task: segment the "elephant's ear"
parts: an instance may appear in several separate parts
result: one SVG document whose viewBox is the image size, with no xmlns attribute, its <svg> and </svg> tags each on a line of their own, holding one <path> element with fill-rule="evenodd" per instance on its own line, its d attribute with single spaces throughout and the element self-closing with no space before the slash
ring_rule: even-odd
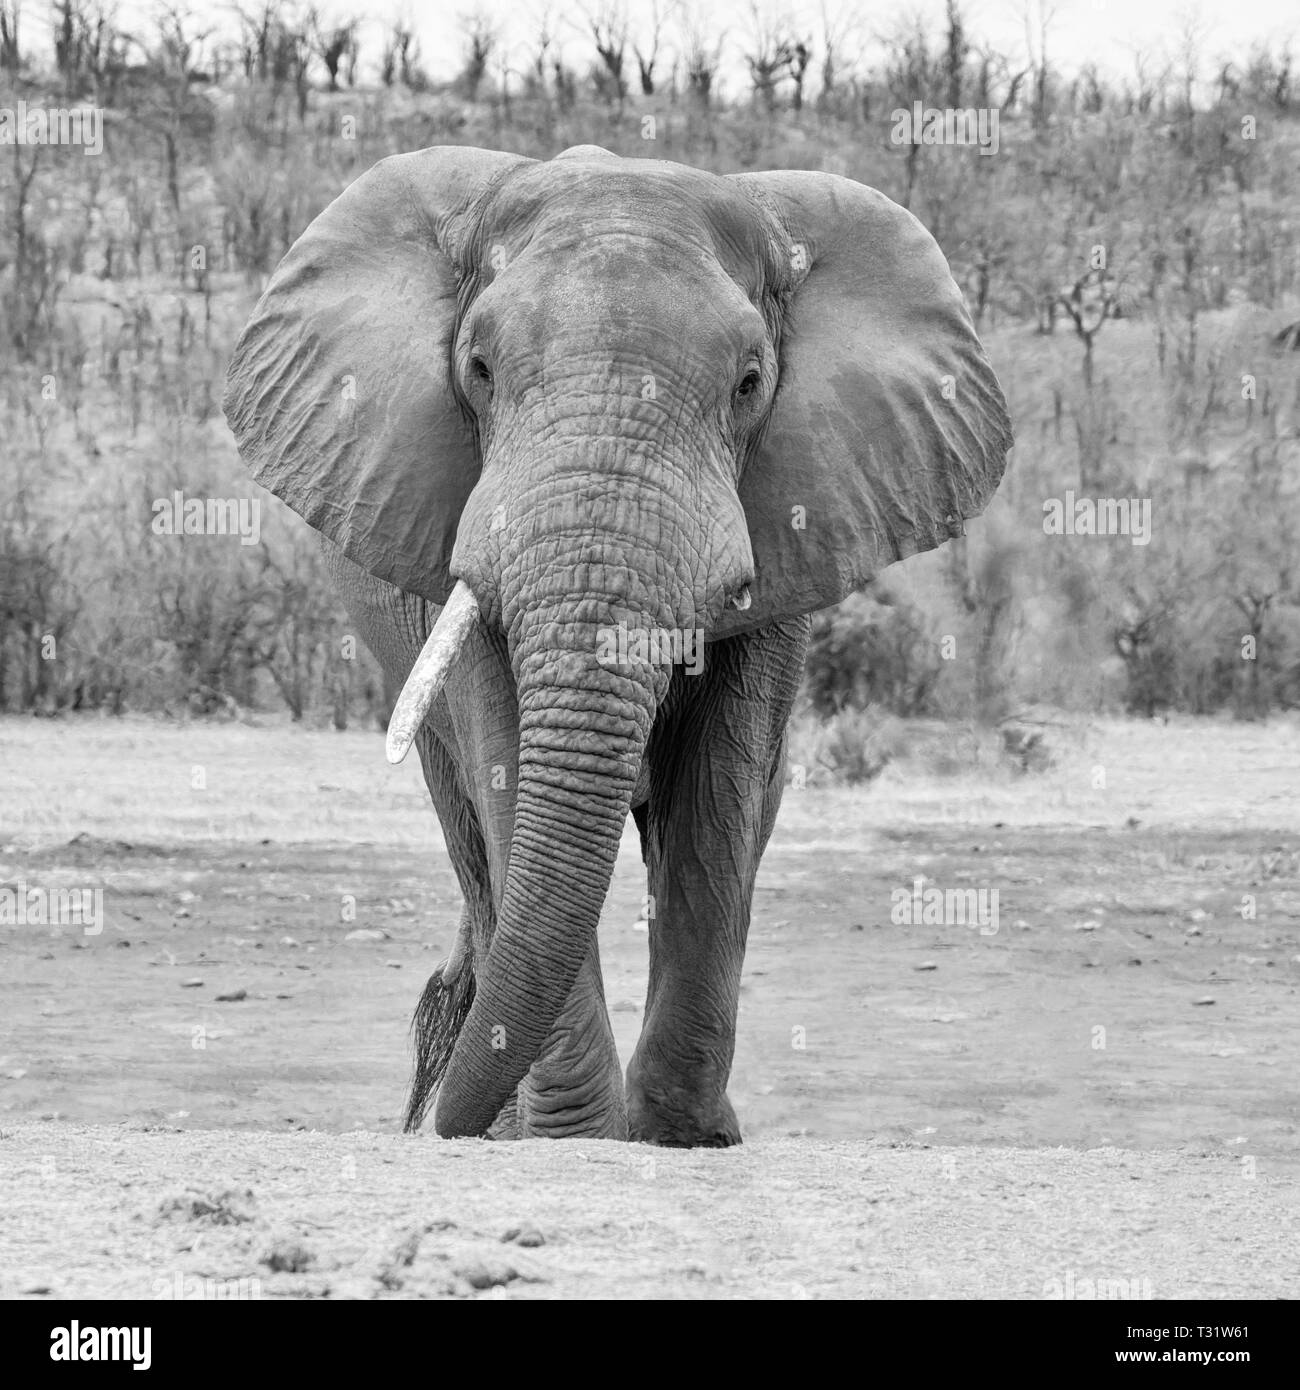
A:
<svg viewBox="0 0 1300 1390">
<path fill-rule="evenodd" d="M 279 264 L 240 339 L 229 367 L 223 409 L 252 475 L 372 574 L 436 602 L 445 602 L 452 583 L 447 571 L 460 514 L 479 473 L 475 439 L 453 394 L 450 371 L 461 269 L 456 263 L 470 208 L 496 181 L 529 159 L 471 148 L 439 147 L 386 159 L 356 181 L 313 221 Z"/>
<path fill-rule="evenodd" d="M 778 390 L 767 430 L 742 479 L 740 494 L 749 525 L 757 572 L 751 609 L 729 617 L 724 634 L 835 604 L 888 564 L 963 534 L 962 520 L 980 514 L 1000 480 L 1012 438 L 1005 402 L 938 245 L 915 217 L 872 188 L 815 171 L 732 175 L 776 223 L 794 283 L 784 320 Z"/>
</svg>

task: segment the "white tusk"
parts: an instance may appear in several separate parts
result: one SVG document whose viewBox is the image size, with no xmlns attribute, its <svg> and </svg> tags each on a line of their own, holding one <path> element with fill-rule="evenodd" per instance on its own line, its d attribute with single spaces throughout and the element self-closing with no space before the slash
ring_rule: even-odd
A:
<svg viewBox="0 0 1300 1390">
<path fill-rule="evenodd" d="M 389 763 L 398 764 L 404 759 L 423 720 L 448 679 L 455 660 L 479 617 L 478 605 L 473 592 L 462 580 L 457 582 L 409 674 L 393 710 L 386 736 L 386 753 Z"/>
<path fill-rule="evenodd" d="M 731 603 L 734 608 L 740 611 L 746 611 L 750 608 L 752 600 L 749 587 L 746 585 L 736 594 L 732 596 Z"/>
</svg>

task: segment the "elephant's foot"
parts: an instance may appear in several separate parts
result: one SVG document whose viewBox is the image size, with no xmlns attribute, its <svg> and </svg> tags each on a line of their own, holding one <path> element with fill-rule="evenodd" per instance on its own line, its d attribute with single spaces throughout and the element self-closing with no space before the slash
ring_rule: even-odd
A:
<svg viewBox="0 0 1300 1390">
<path fill-rule="evenodd" d="M 608 1055 L 601 1055 L 594 1070 L 590 1058 L 570 1067 L 564 1060 L 552 1057 L 534 1066 L 519 1088 L 519 1137 L 556 1138 L 600 1138 L 626 1141 L 628 1137 L 628 1118 L 618 1060 L 610 1038 Z"/>
<path fill-rule="evenodd" d="M 516 1140 L 522 1137 L 518 1108 L 517 1091 L 504 1105 L 485 1136 L 487 1139 L 501 1141 Z"/>
<path fill-rule="evenodd" d="M 627 1088 L 629 1139 L 669 1147 L 729 1147 L 742 1143 L 738 1120 L 726 1094 L 695 1095 L 677 1082 L 656 1080 L 630 1067 Z"/>
<path fill-rule="evenodd" d="M 628 1138 L 628 1122 L 626 1108 L 621 1091 L 617 1095 L 605 1094 L 593 1099 L 565 1092 L 531 1093 L 526 1082 L 521 1088 L 520 1138 L 594 1138 L 624 1141 Z"/>
</svg>

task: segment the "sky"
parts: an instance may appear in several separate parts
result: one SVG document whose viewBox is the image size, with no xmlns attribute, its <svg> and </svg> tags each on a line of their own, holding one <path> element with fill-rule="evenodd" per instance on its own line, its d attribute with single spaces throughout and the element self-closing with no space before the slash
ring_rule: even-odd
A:
<svg viewBox="0 0 1300 1390">
<path fill-rule="evenodd" d="M 1243 56 L 1257 39 L 1300 39 L 1300 4 L 1295 0 L 963 0 L 969 31 L 1009 53 L 1026 53 L 1026 10 L 1036 17 L 1043 7 L 1049 16 L 1048 54 L 1070 71 L 1088 60 L 1121 75 L 1132 73 L 1135 49 L 1177 57 L 1188 22 L 1193 23 L 1207 70 L 1216 56 Z M 936 36 L 942 32 L 945 0 L 871 0 L 865 4 L 851 0 L 758 0 L 759 14 L 768 20 L 787 15 L 796 30 L 812 35 L 819 54 L 824 12 L 846 35 L 845 50 L 862 53 L 866 67 L 880 51 L 880 39 L 918 13 Z M 421 36 L 428 69 L 436 76 L 450 76 L 458 68 L 463 38 L 457 17 L 478 7 L 496 22 L 516 63 L 524 65 L 545 0 L 423 0 L 407 0 L 407 10 Z M 725 30 L 732 81 L 743 84 L 743 54 L 752 25 L 750 0 L 688 0 L 675 11 L 703 18 L 707 31 Z M 592 58 L 590 42 L 581 26 L 582 0 L 552 0 L 550 13 L 568 17 L 552 22 L 569 62 L 584 65 Z M 634 32 L 647 32 L 652 0 L 624 0 Z M 670 18 L 665 25 L 670 44 L 681 30 L 680 20 Z"/>
<path fill-rule="evenodd" d="M 724 73 L 729 96 L 747 88 L 743 56 L 753 25 L 752 4 L 767 23 L 786 16 L 794 30 L 815 40 L 814 68 L 820 63 L 823 14 L 844 34 L 843 49 L 869 69 L 881 54 L 880 39 L 918 14 L 937 38 L 943 31 L 944 0 L 694 0 L 325 0 L 317 6 L 327 17 L 362 13 L 362 78 L 373 80 L 389 15 L 407 14 L 420 39 L 423 66 L 435 80 L 451 78 L 461 65 L 465 34 L 459 17 L 477 11 L 486 14 L 500 32 L 505 61 L 518 71 L 529 63 L 540 16 L 549 5 L 552 31 L 567 63 L 582 73 L 594 57 L 581 14 L 621 2 L 628 15 L 633 36 L 648 34 L 653 3 L 670 14 L 664 26 L 666 47 L 675 47 L 686 17 L 694 16 L 711 33 L 724 32 Z M 1073 74 L 1086 61 L 1123 78 L 1133 72 L 1135 52 L 1178 62 L 1190 23 L 1206 77 L 1219 57 L 1242 58 L 1256 40 L 1270 40 L 1276 49 L 1290 37 L 1300 59 L 1300 0 L 961 0 L 970 37 L 991 41 L 999 50 L 1024 61 L 1027 12 L 1036 35 L 1039 12 L 1047 10 L 1047 54 L 1057 67 Z M 203 25 L 235 33 L 234 5 L 190 0 Z M 121 0 L 117 8 L 125 28 L 147 27 L 157 0 Z M 28 34 L 48 44 L 46 8 L 27 5 L 23 23 Z M 244 0 L 249 9 L 257 8 L 261 0 Z M 636 72 L 629 45 L 628 68 Z"/>
</svg>

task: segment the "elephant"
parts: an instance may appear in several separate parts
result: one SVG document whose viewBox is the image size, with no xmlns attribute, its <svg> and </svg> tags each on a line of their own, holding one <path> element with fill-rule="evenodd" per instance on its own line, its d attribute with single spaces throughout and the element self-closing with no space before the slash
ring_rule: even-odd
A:
<svg viewBox="0 0 1300 1390">
<path fill-rule="evenodd" d="M 404 1125 L 417 1131 L 429 1113 L 439 1137 L 603 1137 L 685 1147 L 741 1142 L 728 1088 L 754 879 L 783 795 L 787 725 L 802 674 L 811 613 L 839 602 L 889 564 L 960 535 L 997 489 L 1013 439 L 1005 400 L 938 245 L 912 215 L 872 188 L 823 171 L 715 173 L 581 145 L 546 159 L 448 145 L 385 158 L 356 180 L 310 224 L 271 277 L 230 361 L 223 409 L 250 473 L 321 535 L 330 580 L 399 695 L 387 732 L 391 761 L 415 746 L 464 899 L 454 947 L 427 984 L 412 1023 L 416 1061 Z M 624 1078 L 604 1001 L 596 930 L 629 812 L 638 831 L 648 884 L 649 978 L 642 1030 Z"/>
</svg>

